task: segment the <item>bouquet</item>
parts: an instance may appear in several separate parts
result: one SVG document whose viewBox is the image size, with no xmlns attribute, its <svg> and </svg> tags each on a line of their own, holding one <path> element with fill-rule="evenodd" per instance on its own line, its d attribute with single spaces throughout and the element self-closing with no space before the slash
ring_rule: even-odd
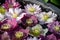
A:
<svg viewBox="0 0 60 40">
<path fill-rule="evenodd" d="M 15 1 L 17 0 L 5 0 L 5 4 L 4 2 L 0 7 L 0 40 L 60 40 L 60 21 L 58 19 L 58 15 L 54 12 L 48 9 L 43 8 L 41 5 L 29 3 L 30 4 L 23 5 L 18 2 Z"/>
</svg>

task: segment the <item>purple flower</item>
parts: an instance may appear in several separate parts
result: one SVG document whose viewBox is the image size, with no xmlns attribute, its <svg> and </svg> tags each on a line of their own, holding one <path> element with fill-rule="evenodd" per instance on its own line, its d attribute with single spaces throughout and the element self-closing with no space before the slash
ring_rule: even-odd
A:
<svg viewBox="0 0 60 40">
<path fill-rule="evenodd" d="M 37 24 L 38 22 L 37 17 L 33 15 L 29 15 L 27 14 L 20 20 L 23 22 L 21 22 L 24 27 L 32 26 Z"/>
<path fill-rule="evenodd" d="M 54 33 L 56 33 L 60 35 L 60 22 L 56 21 L 54 22 L 53 22 L 47 25 L 47 26 L 49 30 L 50 31 Z"/>
<path fill-rule="evenodd" d="M 60 37 L 58 38 L 59 37 L 53 34 L 49 34 L 51 35 L 47 35 L 46 39 L 49 40 L 60 40 Z"/>
</svg>

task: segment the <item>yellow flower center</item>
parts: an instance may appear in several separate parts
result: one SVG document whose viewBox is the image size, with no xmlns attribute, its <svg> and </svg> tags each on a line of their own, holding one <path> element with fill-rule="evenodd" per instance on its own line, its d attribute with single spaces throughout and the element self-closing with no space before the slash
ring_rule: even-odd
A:
<svg viewBox="0 0 60 40">
<path fill-rule="evenodd" d="M 34 13 L 35 11 L 35 9 L 36 8 L 32 7 L 28 9 L 31 13 Z"/>
<path fill-rule="evenodd" d="M 1 14 L 5 14 L 6 10 L 4 8 L 0 8 L 0 12 Z"/>
<path fill-rule="evenodd" d="M 26 22 L 28 24 L 32 24 L 33 23 L 32 19 L 27 19 Z"/>
<path fill-rule="evenodd" d="M 11 28 L 12 27 L 8 24 L 3 24 L 1 28 L 2 29 L 6 30 Z"/>
<path fill-rule="evenodd" d="M 47 21 L 49 18 L 48 14 L 46 14 L 43 16 L 43 20 Z"/>
<path fill-rule="evenodd" d="M 15 33 L 16 38 L 19 38 L 23 37 L 23 32 L 21 32 L 19 31 Z"/>
<path fill-rule="evenodd" d="M 38 33 L 40 31 L 36 29 L 36 30 L 33 31 L 36 33 Z"/>
<path fill-rule="evenodd" d="M 56 26 L 55 25 L 55 30 L 58 31 L 60 31 L 60 27 Z"/>
<path fill-rule="evenodd" d="M 33 31 L 32 29 L 32 34 L 35 36 L 39 36 L 40 34 L 40 30 L 36 29 L 34 29 Z"/>
<path fill-rule="evenodd" d="M 13 18 L 17 18 L 18 16 L 15 12 L 12 16 Z"/>
</svg>

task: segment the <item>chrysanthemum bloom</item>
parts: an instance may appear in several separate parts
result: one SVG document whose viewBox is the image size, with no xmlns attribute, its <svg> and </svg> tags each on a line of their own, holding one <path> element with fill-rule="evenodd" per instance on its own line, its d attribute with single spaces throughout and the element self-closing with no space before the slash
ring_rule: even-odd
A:
<svg viewBox="0 0 60 40">
<path fill-rule="evenodd" d="M 14 1 L 17 1 L 15 0 L 5 0 L 5 3 L 3 5 L 4 8 L 8 10 L 10 8 L 15 8 L 20 7 L 19 3 Z"/>
<path fill-rule="evenodd" d="M 26 13 L 21 13 L 22 11 L 22 9 L 18 8 L 9 8 L 9 10 L 10 11 L 6 12 L 6 17 L 9 19 L 16 19 L 16 21 L 19 21 L 25 14 Z"/>
<path fill-rule="evenodd" d="M 43 29 L 41 25 L 39 24 L 35 25 L 35 26 L 31 28 L 30 33 L 30 35 L 37 37 L 40 37 L 40 35 L 45 36 L 48 31 L 48 29 Z"/>
<path fill-rule="evenodd" d="M 6 20 L 2 21 L 0 29 L 2 30 L 0 31 L 9 31 L 14 29 L 15 27 L 16 29 L 17 23 L 15 19 L 12 20 Z"/>
<path fill-rule="evenodd" d="M 21 29 L 17 31 L 15 31 L 13 38 L 13 40 L 22 40 L 26 37 L 27 37 L 29 33 L 29 29 Z"/>
<path fill-rule="evenodd" d="M 34 5 L 30 4 L 27 4 L 25 7 L 26 13 L 33 15 L 40 12 L 41 11 L 41 7 L 40 9 L 39 5 L 33 4 Z"/>
<path fill-rule="evenodd" d="M 47 25 L 47 26 L 50 32 L 56 33 L 60 35 L 60 22 L 56 21 L 54 22 Z"/>
<path fill-rule="evenodd" d="M 26 23 L 29 25 L 33 25 L 38 23 L 37 17 L 35 16 L 31 16 L 30 18 L 26 19 Z"/>
<path fill-rule="evenodd" d="M 21 20 L 23 21 L 21 22 L 22 24 L 25 28 L 29 26 L 29 27 L 37 24 L 38 22 L 37 17 L 33 15 L 28 15 L 26 14 Z"/>
<path fill-rule="evenodd" d="M 8 32 L 4 32 L 1 36 L 1 40 L 11 40 L 9 35 Z"/>
<path fill-rule="evenodd" d="M 50 12 L 43 12 L 39 14 L 36 14 L 36 17 L 37 15 L 39 22 L 40 20 L 40 24 L 50 23 L 54 21 L 55 19 L 56 21 L 57 14 L 53 13 L 51 12 L 53 11 L 48 11 Z"/>
</svg>

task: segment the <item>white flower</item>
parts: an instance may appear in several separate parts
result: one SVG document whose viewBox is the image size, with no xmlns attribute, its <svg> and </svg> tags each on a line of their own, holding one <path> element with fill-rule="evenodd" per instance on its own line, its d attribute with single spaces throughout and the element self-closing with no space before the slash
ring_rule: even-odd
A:
<svg viewBox="0 0 60 40">
<path fill-rule="evenodd" d="M 13 19 L 14 17 L 17 21 L 21 19 L 25 14 L 26 13 L 22 13 L 21 15 L 22 9 L 17 8 L 13 9 L 15 8 L 9 8 L 9 10 L 10 11 L 6 12 L 6 15 L 8 19 Z"/>
<path fill-rule="evenodd" d="M 49 23 L 54 22 L 52 21 L 56 20 L 57 14 L 53 13 L 51 12 L 53 11 L 48 11 L 50 12 L 43 12 L 39 14 L 35 15 L 37 16 L 39 21 L 40 21 L 40 24 Z"/>
<path fill-rule="evenodd" d="M 0 12 L 0 20 L 1 22 L 4 18 L 4 14 L 3 16 Z"/>
<path fill-rule="evenodd" d="M 48 31 L 47 27 L 46 29 L 43 29 L 41 25 L 39 24 L 35 25 L 35 26 L 31 28 L 30 33 L 30 35 L 38 37 L 41 35 L 45 36 Z"/>
<path fill-rule="evenodd" d="M 34 5 L 30 4 L 27 4 L 25 7 L 25 9 L 27 13 L 32 15 L 40 12 L 41 10 L 42 9 L 38 6 L 40 5 L 32 4 Z"/>
</svg>

